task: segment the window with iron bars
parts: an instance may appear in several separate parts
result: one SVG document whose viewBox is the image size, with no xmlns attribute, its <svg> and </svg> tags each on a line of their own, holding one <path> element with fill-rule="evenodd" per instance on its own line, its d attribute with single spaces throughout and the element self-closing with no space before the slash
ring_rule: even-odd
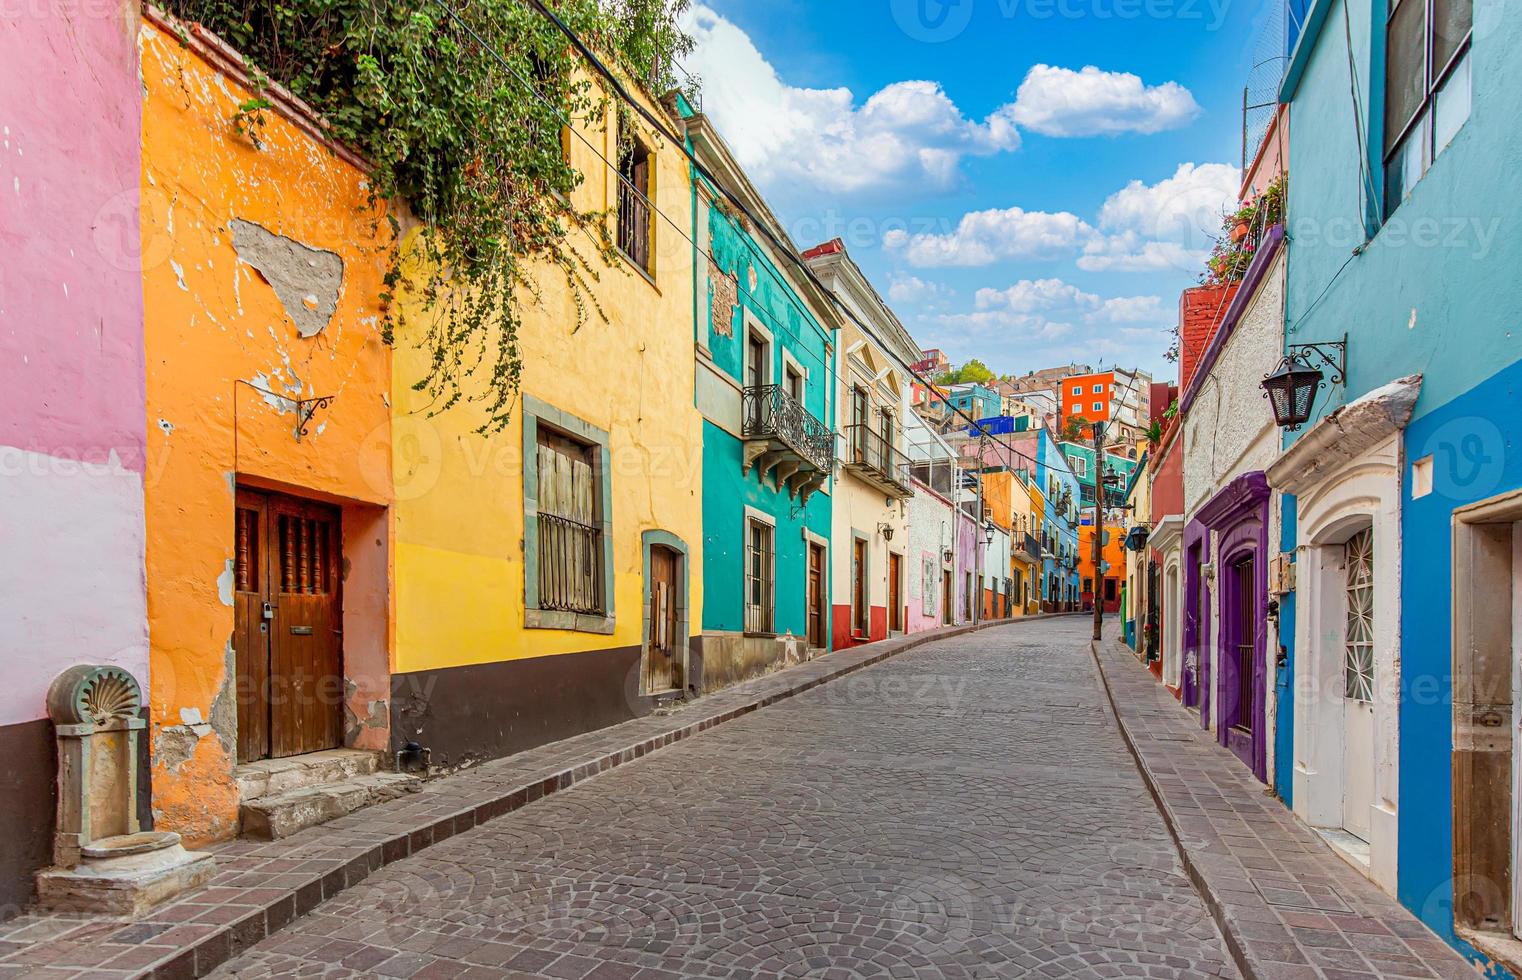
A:
<svg viewBox="0 0 1522 980">
<path fill-rule="evenodd" d="M 763 521 L 752 518 L 747 521 L 745 601 L 745 631 L 755 633 L 775 633 L 774 576 L 774 528 Z"/>
<path fill-rule="evenodd" d="M 596 467 L 593 461 L 594 448 L 541 426 L 537 434 L 539 605 L 541 609 L 601 615 L 606 611 L 602 587 L 603 544 Z"/>
</svg>

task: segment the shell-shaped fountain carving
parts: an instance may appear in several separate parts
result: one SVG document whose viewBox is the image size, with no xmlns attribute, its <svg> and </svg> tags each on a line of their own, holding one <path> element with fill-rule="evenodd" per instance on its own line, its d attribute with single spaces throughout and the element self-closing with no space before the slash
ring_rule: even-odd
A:
<svg viewBox="0 0 1522 980">
<path fill-rule="evenodd" d="M 53 681 L 48 695 L 49 716 L 55 724 L 91 724 L 99 726 L 115 721 L 136 718 L 142 706 L 142 694 L 138 681 L 128 672 L 115 666 L 77 665 L 62 672 Z"/>
</svg>

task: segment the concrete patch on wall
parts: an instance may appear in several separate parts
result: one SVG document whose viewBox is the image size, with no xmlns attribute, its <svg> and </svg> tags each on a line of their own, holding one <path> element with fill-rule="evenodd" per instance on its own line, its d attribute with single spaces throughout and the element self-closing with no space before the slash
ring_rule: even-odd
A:
<svg viewBox="0 0 1522 980">
<path fill-rule="evenodd" d="M 343 259 L 334 252 L 313 248 L 290 238 L 272 233 L 256 223 L 235 218 L 229 222 L 233 244 L 241 260 L 256 269 L 274 291 L 303 339 L 315 336 L 327 326 L 335 311 L 343 275 Z"/>
</svg>

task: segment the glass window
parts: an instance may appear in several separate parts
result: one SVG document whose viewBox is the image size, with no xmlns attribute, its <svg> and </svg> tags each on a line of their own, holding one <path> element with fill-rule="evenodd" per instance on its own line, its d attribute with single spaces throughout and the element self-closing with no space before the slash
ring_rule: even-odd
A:
<svg viewBox="0 0 1522 980">
<path fill-rule="evenodd" d="M 746 573 L 746 630 L 750 632 L 770 633 L 774 631 L 773 575 L 774 569 L 773 528 L 762 521 L 752 518 L 748 522 Z"/>
<path fill-rule="evenodd" d="M 1347 616 L 1346 620 L 1344 669 L 1345 697 L 1350 700 L 1372 702 L 1374 685 L 1373 642 L 1373 553 L 1372 528 L 1366 528 L 1353 536 L 1345 546 L 1346 590 Z"/>
<path fill-rule="evenodd" d="M 1384 182 L 1386 216 L 1399 206 L 1435 158 L 1455 136 L 1470 113 L 1471 82 L 1468 52 L 1472 25 L 1473 0 L 1391 0 L 1386 27 Z"/>
<path fill-rule="evenodd" d="M 1095 384 L 1092 389 L 1094 394 L 1101 394 L 1104 390 L 1102 384 Z"/>
</svg>

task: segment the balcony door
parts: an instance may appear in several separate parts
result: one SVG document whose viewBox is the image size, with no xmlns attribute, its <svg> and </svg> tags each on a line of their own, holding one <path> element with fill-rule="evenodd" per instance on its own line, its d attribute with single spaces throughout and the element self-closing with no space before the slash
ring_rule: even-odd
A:
<svg viewBox="0 0 1522 980">
<path fill-rule="evenodd" d="M 770 377 L 770 345 L 765 337 L 754 331 L 750 331 L 747 335 L 746 355 L 744 368 L 745 374 L 745 384 L 747 388 L 757 388 L 768 384 Z"/>
</svg>

